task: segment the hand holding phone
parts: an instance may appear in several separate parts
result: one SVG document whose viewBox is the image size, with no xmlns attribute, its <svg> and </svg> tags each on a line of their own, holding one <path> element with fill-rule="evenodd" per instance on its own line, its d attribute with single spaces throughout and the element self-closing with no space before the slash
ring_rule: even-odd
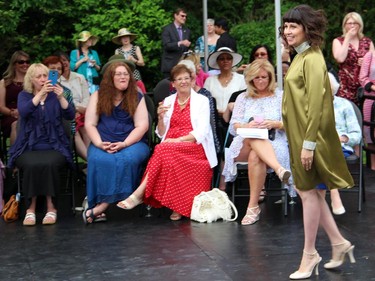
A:
<svg viewBox="0 0 375 281">
<path fill-rule="evenodd" d="M 58 78 L 58 71 L 56 70 L 49 70 L 48 80 L 50 80 L 52 85 L 55 86 L 57 82 Z"/>
</svg>

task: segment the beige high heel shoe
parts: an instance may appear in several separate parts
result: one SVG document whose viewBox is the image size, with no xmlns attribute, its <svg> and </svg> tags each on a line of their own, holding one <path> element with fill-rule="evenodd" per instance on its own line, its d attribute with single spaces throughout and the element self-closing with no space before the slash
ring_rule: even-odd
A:
<svg viewBox="0 0 375 281">
<path fill-rule="evenodd" d="M 345 242 L 337 244 L 332 244 L 332 248 L 336 248 L 336 252 L 333 252 L 332 258 L 329 262 L 324 264 L 324 268 L 328 269 L 332 269 L 336 268 L 340 266 L 344 263 L 346 254 L 348 255 L 351 263 L 356 263 L 353 252 L 355 246 L 350 243 L 350 242 L 346 240 Z"/>
<path fill-rule="evenodd" d="M 319 271 L 318 267 L 320 262 L 322 259 L 319 255 L 317 251 L 316 251 L 313 253 L 307 253 L 304 249 L 303 254 L 306 255 L 312 261 L 310 264 L 310 270 L 306 272 L 302 272 L 298 271 L 295 272 L 289 276 L 290 279 L 295 280 L 305 279 L 309 278 L 314 270 L 315 268 L 315 275 L 319 275 Z"/>
<path fill-rule="evenodd" d="M 291 171 L 288 170 L 283 167 L 281 167 L 277 170 L 277 174 L 281 182 L 282 182 L 287 184 L 290 176 L 291 176 Z"/>
</svg>

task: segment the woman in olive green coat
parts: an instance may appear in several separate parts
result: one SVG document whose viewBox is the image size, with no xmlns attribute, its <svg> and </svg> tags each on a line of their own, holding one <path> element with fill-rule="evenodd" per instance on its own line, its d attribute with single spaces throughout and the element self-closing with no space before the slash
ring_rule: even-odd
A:
<svg viewBox="0 0 375 281">
<path fill-rule="evenodd" d="M 318 266 L 322 258 L 318 254 L 315 247 L 317 232 L 319 225 L 323 227 L 329 238 L 332 245 L 332 260 L 323 266 L 327 269 L 336 268 L 342 264 L 347 253 L 354 263 L 353 251 L 354 246 L 342 236 L 336 224 L 325 199 L 325 191 L 316 189 L 317 184 L 323 183 L 330 188 L 349 188 L 353 186 L 353 180 L 348 170 L 342 151 L 340 142 L 335 129 L 335 123 L 332 94 L 324 58 L 320 49 L 327 21 L 322 11 L 317 11 L 306 5 L 300 5 L 287 12 L 283 18 L 283 26 L 279 31 L 289 46 L 293 47 L 297 53 L 291 65 L 285 78 L 285 82 L 282 111 L 284 124 L 290 148 L 291 167 L 296 186 L 302 201 L 305 239 L 302 259 L 298 271 L 290 275 L 290 279 L 302 279 L 309 278 L 314 270 L 318 275 Z"/>
</svg>

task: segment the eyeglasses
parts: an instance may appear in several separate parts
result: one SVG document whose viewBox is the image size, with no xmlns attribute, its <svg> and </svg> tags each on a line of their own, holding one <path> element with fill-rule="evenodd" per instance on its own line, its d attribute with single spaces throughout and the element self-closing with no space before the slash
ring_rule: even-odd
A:
<svg viewBox="0 0 375 281">
<path fill-rule="evenodd" d="M 264 52 L 258 52 L 260 53 L 255 53 L 254 56 L 257 57 L 261 57 L 268 56 L 268 54 Z"/>
<path fill-rule="evenodd" d="M 229 56 L 222 56 L 220 57 L 216 60 L 221 61 L 227 60 L 228 61 L 234 60 L 233 59 L 233 57 Z"/>
<path fill-rule="evenodd" d="M 355 25 L 359 25 L 359 23 L 355 22 L 347 22 L 344 24 L 354 26 Z"/>
<path fill-rule="evenodd" d="M 186 82 L 190 81 L 191 78 L 189 77 L 185 77 L 183 78 L 179 78 L 174 80 L 174 81 L 179 83 Z"/>
<path fill-rule="evenodd" d="M 185 18 L 187 18 L 187 15 L 181 14 L 180 13 L 180 17 Z"/>
<path fill-rule="evenodd" d="M 130 75 L 130 74 L 126 72 L 115 72 L 115 74 L 114 75 L 118 77 L 124 76 L 125 77 L 131 76 Z"/>
<path fill-rule="evenodd" d="M 259 76 L 257 77 L 256 77 L 252 80 L 256 81 L 263 80 L 267 80 L 270 78 L 267 76 Z"/>
<path fill-rule="evenodd" d="M 17 61 L 16 62 L 16 63 L 21 65 L 24 64 L 30 64 L 30 60 L 19 60 Z"/>
</svg>

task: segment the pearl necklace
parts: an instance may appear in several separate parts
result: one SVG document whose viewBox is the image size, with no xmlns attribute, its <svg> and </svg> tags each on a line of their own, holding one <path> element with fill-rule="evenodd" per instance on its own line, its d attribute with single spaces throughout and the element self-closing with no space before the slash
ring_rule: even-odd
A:
<svg viewBox="0 0 375 281">
<path fill-rule="evenodd" d="M 190 94 L 188 98 L 187 97 L 185 101 L 182 102 L 181 103 L 177 97 L 177 103 L 181 106 L 185 105 L 190 98 Z"/>
</svg>

